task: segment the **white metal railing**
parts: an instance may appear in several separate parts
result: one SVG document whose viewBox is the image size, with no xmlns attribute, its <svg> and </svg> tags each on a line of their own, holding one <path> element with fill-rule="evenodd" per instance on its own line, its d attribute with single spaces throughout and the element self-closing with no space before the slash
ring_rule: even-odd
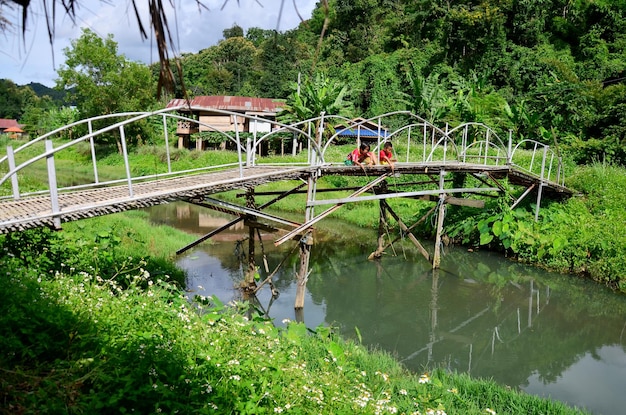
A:
<svg viewBox="0 0 626 415">
<path fill-rule="evenodd" d="M 142 181 L 189 174 L 218 169 L 238 167 L 241 178 L 244 168 L 267 163 L 257 157 L 258 150 L 263 143 L 273 139 L 278 134 L 290 133 L 294 140 L 293 155 L 296 150 L 296 144 L 302 142 L 307 152 L 307 160 L 273 164 L 289 166 L 320 166 L 330 163 L 329 150 L 337 141 L 342 131 L 336 131 L 331 126 L 342 125 L 366 135 L 356 140 L 369 141 L 376 155 L 386 140 L 393 141 L 395 147 L 406 151 L 403 163 L 467 163 L 483 165 L 511 165 L 537 176 L 541 182 L 550 181 L 563 184 L 562 161 L 548 146 L 533 140 L 523 140 L 513 146 L 511 132 L 505 143 L 494 130 L 480 123 L 465 123 L 453 128 L 436 126 L 424 119 L 407 111 L 398 111 L 366 119 L 355 121 L 339 116 L 322 114 L 317 117 L 291 124 L 271 121 L 271 131 L 260 135 L 255 129 L 242 141 L 240 127 L 259 121 L 267 123 L 268 119 L 224 110 L 211 110 L 215 113 L 230 115 L 234 118 L 234 131 L 226 132 L 217 127 L 180 114 L 179 110 L 200 111 L 204 108 L 182 106 L 150 112 L 133 112 L 103 115 L 75 122 L 40 136 L 17 148 L 7 147 L 6 155 L 0 158 L 0 171 L 7 171 L 0 179 L 0 188 L 10 185 L 13 200 L 27 195 L 49 193 L 54 200 L 59 192 L 127 183 L 128 195 L 133 198 L 133 184 Z M 189 126 L 203 126 L 206 130 L 218 133 L 236 149 L 238 161 L 173 172 L 169 139 L 170 129 L 178 128 L 167 124 L 170 119 Z M 153 117 L 162 118 L 163 132 L 167 166 L 165 170 L 133 177 L 126 136 L 126 127 L 130 124 Z M 93 181 L 70 186 L 58 187 L 54 156 L 64 150 L 84 142 L 89 144 L 93 171 Z M 104 134 L 118 134 L 125 168 L 124 177 L 106 181 L 101 181 L 98 169 L 98 157 L 95 140 Z M 48 188 L 21 194 L 18 179 L 27 167 L 46 159 L 48 175 Z M 56 136 L 82 125 L 86 125 L 87 134 L 54 147 L 53 140 Z M 40 142 L 46 143 L 43 152 L 21 163 L 17 162 L 21 153 Z M 94 123 L 112 121 L 109 125 L 94 130 Z M 58 211 L 57 201 L 53 200 L 52 209 Z M 388 129 L 382 126 L 398 126 Z"/>
</svg>

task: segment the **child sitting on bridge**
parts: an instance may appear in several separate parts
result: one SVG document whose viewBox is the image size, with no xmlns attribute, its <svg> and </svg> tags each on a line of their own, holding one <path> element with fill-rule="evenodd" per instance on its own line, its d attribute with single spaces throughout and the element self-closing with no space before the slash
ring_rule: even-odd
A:
<svg viewBox="0 0 626 415">
<path fill-rule="evenodd" d="M 354 149 L 348 156 L 346 162 L 347 165 L 357 165 L 361 167 L 365 164 L 366 165 L 371 166 L 376 164 L 376 158 L 374 154 L 370 150 L 370 146 L 367 144 L 361 144 L 359 148 Z"/>
<path fill-rule="evenodd" d="M 379 154 L 379 158 L 380 164 L 389 164 L 392 170 L 394 169 L 394 162 L 396 161 L 393 157 L 393 147 L 391 142 L 387 141 L 384 145 L 383 149 L 381 150 Z"/>
</svg>

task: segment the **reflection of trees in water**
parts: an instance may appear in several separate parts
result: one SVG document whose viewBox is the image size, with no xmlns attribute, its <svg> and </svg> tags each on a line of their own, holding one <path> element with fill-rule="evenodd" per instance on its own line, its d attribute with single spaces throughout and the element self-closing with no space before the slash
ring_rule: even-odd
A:
<svg viewBox="0 0 626 415">
<path fill-rule="evenodd" d="M 580 298 L 590 288 L 603 293 L 596 298 L 602 302 L 610 298 L 616 311 L 624 307 L 617 296 L 564 277 L 549 275 L 541 270 L 483 255 L 472 254 L 458 250 L 450 250 L 444 260 L 441 272 L 433 277 L 428 264 L 387 257 L 379 264 L 362 260 L 363 254 L 343 246 L 337 256 L 320 258 L 322 275 L 312 276 L 308 287 L 316 301 L 326 303 L 326 321 L 337 323 L 344 335 L 350 337 L 354 335 L 354 327 L 358 327 L 365 343 L 393 352 L 409 367 L 419 372 L 424 365 L 441 364 L 452 370 L 468 372 L 475 376 L 493 377 L 500 382 L 511 385 L 524 385 L 531 375 L 537 373 L 544 382 L 552 382 L 581 357 L 605 345 L 619 343 L 619 330 L 624 323 L 623 314 L 604 312 L 600 315 L 593 314 L 599 304 L 590 305 L 590 298 Z M 333 270 L 330 276 L 323 272 Z"/>
<path fill-rule="evenodd" d="M 380 262 L 366 262 L 367 255 L 375 248 L 375 231 L 362 231 L 351 227 L 341 238 L 317 233 L 311 260 L 311 275 L 306 286 L 315 304 L 326 304 L 326 323 L 337 325 L 346 337 L 353 337 L 358 326 L 365 343 L 395 353 L 410 368 L 419 372 L 425 364 L 439 364 L 453 370 L 468 372 L 475 376 L 492 377 L 503 384 L 524 386 L 531 375 L 537 374 L 543 382 L 553 382 L 569 367 L 587 353 L 593 355 L 603 345 L 625 344 L 620 337 L 626 313 L 626 303 L 621 296 L 570 276 L 549 274 L 540 269 L 502 259 L 500 255 L 486 252 L 468 252 L 463 249 L 447 248 L 438 274 L 434 278 L 429 264 L 416 254 L 413 248 L 396 244 L 396 257 L 390 249 Z M 235 242 L 224 242 L 202 247 L 219 260 L 235 284 L 243 280 L 244 267 L 234 252 Z M 287 291 L 294 283 L 298 257 L 297 248 L 273 279 L 278 291 Z M 271 241 L 264 241 L 270 273 L 297 242 L 291 241 L 276 249 Z M 164 205 L 168 218 L 196 220 L 192 209 L 186 217 L 172 205 Z M 257 264 L 262 264 L 261 250 L 257 249 Z M 261 267 L 261 279 L 265 278 L 267 272 Z"/>
</svg>

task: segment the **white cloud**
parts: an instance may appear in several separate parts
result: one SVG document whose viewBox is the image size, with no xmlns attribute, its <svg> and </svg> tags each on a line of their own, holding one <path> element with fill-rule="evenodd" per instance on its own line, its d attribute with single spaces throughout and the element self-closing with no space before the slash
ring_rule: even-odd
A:
<svg viewBox="0 0 626 415">
<path fill-rule="evenodd" d="M 0 45 L 0 57 L 3 61 L 0 71 L 0 78 L 9 79 L 19 85 L 37 82 L 52 87 L 57 77 L 56 70 L 64 60 L 63 49 L 70 46 L 71 39 L 77 39 L 81 33 L 81 28 L 87 27 L 103 38 L 110 34 L 118 45 L 118 51 L 129 59 L 149 64 L 158 61 L 158 54 L 150 37 L 142 42 L 131 0 L 119 1 L 83 0 L 77 2 L 75 26 L 66 16 L 57 19 L 53 48 L 49 43 L 42 2 L 32 1 L 25 39 L 21 36 L 21 27 L 15 27 L 12 33 L 5 33 L 3 39 L 8 42 Z M 254 27 L 284 31 L 294 28 L 301 22 L 295 8 L 304 19 L 309 18 L 317 0 L 202 0 L 208 9 L 199 9 L 195 0 L 175 0 L 176 10 L 172 9 L 166 0 L 167 16 L 174 41 L 174 47 L 177 53 L 194 53 L 217 43 L 223 36 L 223 30 L 237 24 L 245 30 Z M 6 17 L 15 22 L 21 22 L 21 8 L 2 10 Z M 150 33 L 146 2 L 137 0 L 146 30 Z M 279 20 L 281 1 L 284 6 Z M 58 9 L 56 15 L 62 15 Z"/>
</svg>

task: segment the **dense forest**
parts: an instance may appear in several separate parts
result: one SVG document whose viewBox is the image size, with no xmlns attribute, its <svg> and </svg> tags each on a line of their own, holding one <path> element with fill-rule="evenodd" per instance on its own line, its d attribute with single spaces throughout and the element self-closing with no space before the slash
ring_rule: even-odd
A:
<svg viewBox="0 0 626 415">
<path fill-rule="evenodd" d="M 368 117 L 399 109 L 408 109 L 434 123 L 482 122 L 502 131 L 513 130 L 515 139 L 532 138 L 556 144 L 578 163 L 607 159 L 622 164 L 626 158 L 623 145 L 626 137 L 626 3 L 614 1 L 506 1 L 458 2 L 391 0 L 332 0 L 318 3 L 311 16 L 295 29 L 285 32 L 252 28 L 246 31 L 236 25 L 224 31 L 222 40 L 194 54 L 183 54 L 173 66 L 182 68 L 182 77 L 178 77 L 177 95 L 237 95 L 289 99 L 299 76 L 305 84 L 321 73 L 334 82 L 346 86 L 349 115 Z M 124 66 L 125 58 L 117 55 L 117 46 L 111 37 L 102 40 L 87 29 L 66 53 L 66 63 L 59 68 L 58 93 L 67 90 L 67 99 L 78 106 L 75 117 L 98 115 L 106 111 L 160 108 L 164 104 L 154 99 L 159 71 L 157 64 L 151 68 L 152 80 L 142 68 Z M 40 132 L 45 126 L 66 121 L 68 114 L 59 112 L 57 101 L 39 96 L 30 87 L 18 87 L 9 80 L 0 80 L 0 94 L 6 104 L 0 107 L 0 117 L 20 119 L 31 133 Z M 108 85 L 118 91 L 110 92 L 109 103 L 94 102 L 93 90 L 87 88 L 81 68 L 91 65 L 101 71 L 116 72 L 119 77 L 106 79 Z M 116 63 L 85 63 L 87 49 L 100 50 L 117 58 Z M 49 111 L 53 111 L 59 120 L 50 121 Z"/>
</svg>

